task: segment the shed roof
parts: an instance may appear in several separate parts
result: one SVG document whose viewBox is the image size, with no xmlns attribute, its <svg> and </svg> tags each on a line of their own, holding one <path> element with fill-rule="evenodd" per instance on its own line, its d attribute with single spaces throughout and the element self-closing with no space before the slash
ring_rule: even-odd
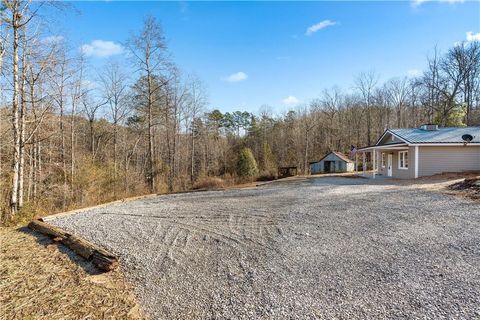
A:
<svg viewBox="0 0 480 320">
<path fill-rule="evenodd" d="M 344 161 L 347 162 L 351 163 L 354 162 L 347 157 L 347 156 L 342 153 L 334 151 L 327 153 L 326 155 L 319 160 L 318 161 L 310 162 L 310 164 L 317 163 L 321 161 L 327 157 L 328 155 L 332 154 L 336 155 L 339 159 Z"/>
<path fill-rule="evenodd" d="M 408 143 L 464 143 L 462 135 L 466 134 L 470 134 L 475 138 L 469 143 L 480 143 L 480 127 L 466 127 L 462 128 L 454 127 L 449 128 L 439 128 L 436 130 L 425 130 L 417 128 L 395 129 L 387 129 L 387 132 L 391 132 L 399 138 L 403 140 Z"/>
</svg>

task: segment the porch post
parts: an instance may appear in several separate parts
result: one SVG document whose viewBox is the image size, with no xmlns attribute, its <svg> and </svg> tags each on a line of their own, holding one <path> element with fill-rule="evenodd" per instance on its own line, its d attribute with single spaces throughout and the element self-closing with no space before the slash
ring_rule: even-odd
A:
<svg viewBox="0 0 480 320">
<path fill-rule="evenodd" d="M 415 163 L 414 161 L 415 169 L 415 173 L 414 177 L 417 178 L 418 178 L 418 172 L 419 172 L 418 168 L 419 148 L 418 146 L 415 146 Z"/>
<path fill-rule="evenodd" d="M 359 153 L 355 152 L 355 173 L 358 174 L 358 154 Z"/>
<path fill-rule="evenodd" d="M 366 154 L 367 153 L 363 152 L 363 160 L 362 164 L 363 170 L 363 175 L 367 174 L 366 173 Z"/>
<path fill-rule="evenodd" d="M 374 148 L 372 152 L 373 168 L 373 179 L 375 179 L 376 173 L 376 152 Z"/>
</svg>

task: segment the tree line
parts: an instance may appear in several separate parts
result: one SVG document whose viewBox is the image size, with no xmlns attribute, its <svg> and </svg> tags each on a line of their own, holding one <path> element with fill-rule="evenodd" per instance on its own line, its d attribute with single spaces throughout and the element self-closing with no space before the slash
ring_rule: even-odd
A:
<svg viewBox="0 0 480 320">
<path fill-rule="evenodd" d="M 65 210 L 134 195 L 190 189 L 199 186 L 210 177 L 219 177 L 226 181 L 276 177 L 278 166 L 297 166 L 303 174 L 308 172 L 308 163 L 318 159 L 330 150 L 348 152 L 351 145 L 364 146 L 373 144 L 386 127 L 417 127 L 424 123 L 436 123 L 442 126 L 480 126 L 480 46 L 478 42 L 461 43 L 442 53 L 435 48 L 427 60 L 426 70 L 414 77 L 397 77 L 381 83 L 379 74 L 372 71 L 357 75 L 348 91 L 335 87 L 321 91 L 319 97 L 281 114 L 275 114 L 272 106 L 261 106 L 257 115 L 243 110 L 223 113 L 220 108 L 210 108 L 205 87 L 198 77 L 184 74 L 170 57 L 162 28 L 155 18 L 146 16 L 141 29 L 131 35 L 124 45 L 128 53 L 128 63 L 136 72 L 127 72 L 126 66 L 114 60 L 92 73 L 88 59 L 80 52 L 70 49 L 65 38 L 47 36 L 48 21 L 42 14 L 42 8 L 50 3 L 10 0 L 1 3 L 0 54 L 1 87 L 0 120 L 0 203 L 3 219 L 9 219 L 22 213 L 28 215 Z"/>
</svg>

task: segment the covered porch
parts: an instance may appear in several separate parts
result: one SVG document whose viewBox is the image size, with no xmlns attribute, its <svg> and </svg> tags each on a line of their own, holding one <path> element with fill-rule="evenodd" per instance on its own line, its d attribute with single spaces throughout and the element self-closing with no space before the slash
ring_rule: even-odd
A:
<svg viewBox="0 0 480 320">
<path fill-rule="evenodd" d="M 358 149 L 355 155 L 355 172 L 363 176 L 375 179 L 378 176 L 400 178 L 418 178 L 418 146 L 411 147 L 406 143 L 394 143 L 396 144 L 384 145 L 379 145 Z"/>
</svg>

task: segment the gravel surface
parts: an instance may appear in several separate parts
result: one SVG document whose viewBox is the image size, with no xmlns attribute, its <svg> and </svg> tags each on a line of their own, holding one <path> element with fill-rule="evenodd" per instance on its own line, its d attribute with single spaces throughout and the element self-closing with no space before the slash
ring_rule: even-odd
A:
<svg viewBox="0 0 480 320">
<path fill-rule="evenodd" d="M 139 300 L 147 314 L 154 319 L 218 318 L 257 319 L 480 319 L 480 203 L 384 181 L 374 183 L 370 180 L 331 177 L 285 183 L 276 183 L 253 189 L 192 193 L 160 196 L 86 211 L 50 221 L 117 253 L 126 276 L 135 286 Z"/>
</svg>

